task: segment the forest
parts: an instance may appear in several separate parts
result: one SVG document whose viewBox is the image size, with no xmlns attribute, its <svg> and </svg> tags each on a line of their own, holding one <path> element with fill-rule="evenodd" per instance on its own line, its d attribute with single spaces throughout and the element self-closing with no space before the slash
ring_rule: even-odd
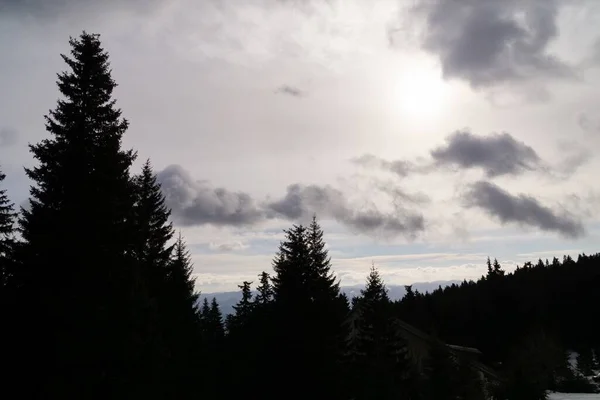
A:
<svg viewBox="0 0 600 400">
<path fill-rule="evenodd" d="M 231 315 L 224 316 L 215 300 L 199 301 L 192 275 L 191 259 L 183 236 L 176 234 L 161 189 L 149 159 L 137 175 L 130 171 L 138 153 L 121 145 L 129 124 L 116 104 L 108 54 L 103 48 L 98 34 L 84 33 L 70 40 L 71 54 L 62 56 L 68 70 L 58 74 L 57 86 L 62 96 L 45 118 L 48 137 L 29 147 L 37 165 L 25 171 L 31 182 L 29 206 L 17 210 L 5 189 L 0 190 L 0 304 L 2 359 L 1 398 L 45 399 L 130 398 L 159 399 L 319 398 L 336 399 L 481 400 L 485 399 L 530 400 L 545 399 L 548 391 L 593 392 L 599 390 L 591 377 L 600 369 L 600 327 L 597 308 L 600 300 L 600 254 L 527 263 L 508 274 L 496 260 L 487 260 L 488 273 L 479 279 L 421 294 L 407 285 L 407 293 L 401 300 L 391 301 L 376 266 L 372 267 L 360 296 L 349 299 L 340 290 L 325 243 L 325 234 L 315 216 L 308 226 L 297 224 L 287 229 L 270 267 L 252 282 L 240 282 L 242 297 Z M 421 358 L 404 332 L 405 323 L 428 335 Z M 462 356 L 456 345 L 481 351 L 477 362 Z M 570 367 L 569 354 L 576 354 L 576 368 Z"/>
</svg>

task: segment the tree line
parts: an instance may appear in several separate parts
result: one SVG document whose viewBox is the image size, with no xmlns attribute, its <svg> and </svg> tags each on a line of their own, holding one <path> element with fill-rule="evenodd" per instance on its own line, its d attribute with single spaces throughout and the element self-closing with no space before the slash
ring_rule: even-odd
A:
<svg viewBox="0 0 600 400">
<path fill-rule="evenodd" d="M 423 400 L 507 398 L 524 400 L 523 393 L 548 388 L 559 380 L 547 378 L 559 370 L 554 364 L 540 376 L 547 380 L 533 389 L 512 376 L 532 372 L 522 363 L 511 363 L 508 355 L 520 348 L 546 356 L 553 345 L 578 349 L 593 370 L 599 344 L 592 306 L 599 299 L 593 288 L 598 282 L 598 255 L 538 266 L 528 264 L 513 274 L 505 274 L 495 262 L 486 278 L 426 294 L 411 291 L 400 301 L 391 301 L 377 269 L 372 267 L 361 295 L 350 300 L 340 291 L 340 283 L 333 273 L 322 230 L 315 216 L 309 226 L 294 225 L 288 230 L 275 255 L 271 272 L 262 272 L 255 282 L 241 283 L 242 298 L 225 319 L 216 300 L 199 302 L 191 275 L 192 264 L 184 239 L 176 234 L 159 184 L 149 160 L 138 175 L 130 172 L 137 153 L 121 146 L 128 124 L 112 95 L 117 83 L 112 79 L 108 54 L 102 47 L 99 35 L 84 33 L 70 40 L 71 54 L 62 56 L 69 70 L 58 74 L 57 84 L 62 97 L 45 118 L 49 137 L 29 147 L 37 165 L 25 171 L 32 182 L 28 206 L 17 211 L 4 190 L 0 190 L 0 296 L 2 355 L 2 392 L 9 398 L 138 398 L 161 399 L 197 396 L 205 399 L 308 397 L 335 399 L 406 399 Z M 510 365 L 498 368 L 507 377 L 500 386 L 487 384 L 467 362 L 451 355 L 444 341 L 482 348 L 490 363 Z M 398 319 L 409 322 L 439 338 L 421 365 L 415 362 L 409 343 L 398 327 Z M 538 331 L 558 339 L 542 349 L 520 343 Z"/>
</svg>

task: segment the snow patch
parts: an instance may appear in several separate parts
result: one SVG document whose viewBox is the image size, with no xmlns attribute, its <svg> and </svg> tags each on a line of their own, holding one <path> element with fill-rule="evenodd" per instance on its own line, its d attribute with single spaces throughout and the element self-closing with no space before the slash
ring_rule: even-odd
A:
<svg viewBox="0 0 600 400">
<path fill-rule="evenodd" d="M 590 394 L 570 393 L 550 393 L 547 400 L 600 400 L 600 394 Z"/>
</svg>

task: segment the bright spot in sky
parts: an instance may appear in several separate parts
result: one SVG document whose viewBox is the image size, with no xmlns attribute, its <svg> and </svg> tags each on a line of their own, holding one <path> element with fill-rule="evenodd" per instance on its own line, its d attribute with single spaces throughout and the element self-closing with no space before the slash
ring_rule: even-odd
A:
<svg viewBox="0 0 600 400">
<path fill-rule="evenodd" d="M 427 119 L 439 116 L 447 105 L 447 97 L 448 85 L 443 80 L 439 72 L 429 66 L 421 64 L 417 64 L 402 71 L 396 89 L 398 105 L 403 116 L 423 123 Z"/>
</svg>

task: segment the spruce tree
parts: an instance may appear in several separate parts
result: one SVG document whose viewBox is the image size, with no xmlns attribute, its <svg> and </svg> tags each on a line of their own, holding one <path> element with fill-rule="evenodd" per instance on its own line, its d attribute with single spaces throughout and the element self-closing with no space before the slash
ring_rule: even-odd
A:
<svg viewBox="0 0 600 400">
<path fill-rule="evenodd" d="M 208 328 L 212 338 L 216 344 L 221 344 L 225 334 L 223 316 L 217 301 L 213 296 L 210 306 L 209 311 L 207 315 L 207 322 Z"/>
<path fill-rule="evenodd" d="M 165 205 L 165 200 L 148 159 L 139 174 L 132 179 L 135 187 L 134 220 L 136 237 L 133 252 L 137 264 L 135 282 L 139 300 L 143 301 L 139 306 L 140 312 L 136 320 L 141 325 L 137 328 L 142 332 L 141 341 L 143 348 L 142 354 L 146 361 L 142 365 L 146 370 L 146 379 L 156 384 L 151 389 L 153 394 L 157 394 L 157 386 L 164 390 L 171 386 L 169 372 L 179 369 L 169 355 L 172 351 L 171 346 L 178 341 L 168 341 L 166 337 L 179 329 L 167 320 L 170 314 L 179 312 L 177 308 L 172 308 L 173 304 L 168 304 L 165 297 L 166 293 L 167 274 L 172 252 L 174 246 L 170 243 L 174 233 L 172 225 L 169 221 L 170 212 Z"/>
<path fill-rule="evenodd" d="M 281 242 L 278 253 L 277 253 L 273 262 L 273 268 L 276 275 L 272 277 L 274 300 L 280 305 L 284 305 L 293 309 L 299 312 L 307 306 L 307 303 L 311 301 L 310 294 L 310 288 L 307 284 L 308 282 L 310 258 L 307 242 L 306 228 L 301 225 L 294 225 L 290 230 L 284 230 L 285 236 L 285 240 Z"/>
<path fill-rule="evenodd" d="M 16 215 L 14 212 L 14 208 L 12 203 L 9 199 L 5 189 L 0 189 L 0 293 L 4 293 L 9 282 L 11 271 L 10 263 L 13 261 L 14 238 L 14 224 Z M 0 170 L 0 184 L 6 177 Z"/>
<path fill-rule="evenodd" d="M 242 293 L 242 297 L 238 303 L 233 306 L 235 313 L 230 321 L 231 327 L 228 327 L 228 330 L 239 328 L 239 329 L 243 329 L 248 323 L 252 313 L 254 304 L 252 301 L 252 293 L 251 286 L 252 282 L 244 281 L 242 285 L 238 285 Z"/>
<path fill-rule="evenodd" d="M 257 305 L 263 306 L 270 303 L 273 299 L 274 294 L 270 276 L 268 273 L 263 271 L 259 276 L 259 284 L 256 290 L 256 294 L 254 298 L 254 303 Z"/>
<path fill-rule="evenodd" d="M 23 356 L 20 352 L 18 346 L 20 336 L 17 328 L 22 325 L 20 319 L 22 314 L 21 305 L 16 298 L 18 286 L 14 275 L 15 271 L 14 252 L 16 242 L 13 235 L 15 216 L 13 205 L 9 199 L 5 189 L 0 189 L 0 322 L 2 326 L 0 330 L 0 351 L 2 355 L 0 363 L 3 373 L 0 389 L 6 393 L 18 393 L 18 383 L 16 378 L 23 376 L 30 367 L 29 365 L 23 365 L 20 361 Z M 5 179 L 5 175 L 0 171 L 0 184 Z"/>
<path fill-rule="evenodd" d="M 391 312 L 391 304 L 383 281 L 374 265 L 373 265 L 368 276 L 365 288 L 356 302 L 353 312 L 356 316 L 355 325 L 349 346 L 353 351 L 352 377 L 354 382 L 357 399 L 391 399 L 411 395 L 411 388 L 407 381 L 411 378 L 412 367 L 408 354 L 407 341 L 402 337 Z"/>
<path fill-rule="evenodd" d="M 70 38 L 71 56 L 61 55 L 70 70 L 58 75 L 58 88 L 63 96 L 46 117 L 46 129 L 51 136 L 29 147 L 38 164 L 25 172 L 34 183 L 30 190 L 30 209 L 22 209 L 22 217 L 19 222 L 24 243 L 17 256 L 25 272 L 23 300 L 39 326 L 44 326 L 44 335 L 27 340 L 28 327 L 24 327 L 24 339 L 29 345 L 23 349 L 24 357 L 34 357 L 42 373 L 34 379 L 35 385 L 29 387 L 42 397 L 51 398 L 135 395 L 141 383 L 136 375 L 141 351 L 134 321 L 138 316 L 135 265 L 133 254 L 135 227 L 132 214 L 135 194 L 129 170 L 136 156 L 132 150 L 121 150 L 121 140 L 128 126 L 111 96 L 116 84 L 112 78 L 107 54 L 102 47 L 98 35 L 83 32 L 80 38 Z"/>
<path fill-rule="evenodd" d="M 134 208 L 137 238 L 137 245 L 134 250 L 136 258 L 142 266 L 142 272 L 147 277 L 153 297 L 160 297 L 159 291 L 164 287 L 168 265 L 171 260 L 171 255 L 175 246 L 169 243 L 175 234 L 172 225 L 169 221 L 170 211 L 165 204 L 165 198 L 161 191 L 161 188 L 153 171 L 149 159 L 142 168 L 141 174 L 135 176 L 134 181 L 136 191 L 135 204 Z"/>
<path fill-rule="evenodd" d="M 318 302 L 330 302 L 337 298 L 339 294 L 339 284 L 331 269 L 331 259 L 326 248 L 323 231 L 317 221 L 316 216 L 313 216 L 311 223 L 306 232 L 309 262 L 308 268 L 310 275 L 308 279 L 313 286 L 311 295 L 312 299 Z"/>
<path fill-rule="evenodd" d="M 195 290 L 195 283 L 191 275 L 193 270 L 190 254 L 180 233 L 177 238 L 169 261 L 166 267 L 166 282 L 161 297 L 161 322 L 166 330 L 166 343 L 170 356 L 170 370 L 173 375 L 171 379 L 174 387 L 178 388 L 179 393 L 190 395 L 195 392 L 195 383 L 201 378 L 200 374 L 201 350 L 203 346 L 201 324 L 197 306 L 198 294 Z"/>
</svg>

